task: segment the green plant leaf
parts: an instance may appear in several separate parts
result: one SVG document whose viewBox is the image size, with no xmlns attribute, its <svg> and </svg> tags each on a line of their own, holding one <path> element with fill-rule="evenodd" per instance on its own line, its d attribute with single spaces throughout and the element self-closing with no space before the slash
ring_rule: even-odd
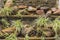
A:
<svg viewBox="0 0 60 40">
<path fill-rule="evenodd" d="M 25 40 L 29 40 L 29 38 L 28 34 L 26 34 L 25 39 Z"/>
<path fill-rule="evenodd" d="M 9 16 L 11 13 L 13 9 L 14 8 L 9 7 L 5 7 L 1 9 L 0 12 L 1 15 L 5 15 Z"/>
<path fill-rule="evenodd" d="M 4 19 L 2 19 L 1 22 L 7 27 L 10 25 L 8 21 Z"/>
<path fill-rule="evenodd" d="M 46 25 L 49 19 L 44 17 L 39 17 L 36 21 L 37 26 L 39 26 Z"/>
<path fill-rule="evenodd" d="M 14 23 L 12 25 L 17 28 L 16 29 L 19 33 L 20 31 L 23 26 L 22 22 L 20 21 L 22 20 L 17 20 L 12 22 Z"/>
<path fill-rule="evenodd" d="M 18 40 L 15 34 L 14 33 L 10 34 L 7 38 L 6 36 L 5 40 Z"/>
</svg>

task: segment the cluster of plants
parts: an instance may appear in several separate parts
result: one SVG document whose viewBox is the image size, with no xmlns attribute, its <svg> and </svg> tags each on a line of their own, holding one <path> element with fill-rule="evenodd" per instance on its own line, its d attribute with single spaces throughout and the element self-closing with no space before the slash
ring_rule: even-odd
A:
<svg viewBox="0 0 60 40">
<path fill-rule="evenodd" d="M 5 7 L 0 10 L 0 15 L 4 15 L 7 16 L 11 15 L 13 9 L 11 8 Z"/>
<path fill-rule="evenodd" d="M 10 7 L 9 5 L 11 4 L 11 2 L 14 2 L 14 0 L 9 1 L 9 0 L 4 0 L 4 3 L 5 4 L 3 8 L 0 9 L 0 14 L 1 16 L 8 16 L 16 13 L 13 12 L 14 11 L 14 8 L 13 7 Z M 9 5 L 7 5 L 9 3 Z M 9 6 L 9 7 L 8 6 Z"/>
<path fill-rule="evenodd" d="M 59 37 L 60 37 L 60 17 L 58 17 L 53 20 L 51 20 L 49 17 L 47 17 L 48 16 L 53 12 L 52 10 L 48 8 L 48 9 L 46 8 L 46 9 L 41 9 L 40 7 L 36 8 L 31 6 L 28 6 L 28 7 L 24 8 L 24 6 L 22 6 L 20 9 L 19 6 L 11 6 L 11 7 L 6 7 L 6 6 L 4 6 L 5 7 L 0 10 L 0 15 L 3 15 L 3 16 L 17 15 L 17 16 L 21 16 L 21 15 L 35 15 L 36 13 L 37 15 L 44 14 L 43 16 L 41 16 L 35 20 L 33 21 L 33 23 L 31 23 L 31 25 L 30 24 L 26 24 L 24 25 L 20 19 L 19 20 L 13 20 L 13 21 L 10 21 L 7 19 L 2 18 L 0 21 L 0 25 L 2 25 L 2 30 L 0 30 L 0 38 L 5 38 L 5 40 L 18 40 L 18 37 L 22 37 L 25 38 L 24 40 L 29 40 L 29 37 L 41 37 L 41 40 L 45 40 L 46 37 L 55 37 L 56 40 L 60 40 Z M 6 3 L 6 0 L 4 0 L 4 3 Z M 46 17 L 44 16 L 45 15 L 45 13 L 48 13 L 46 14 Z M 14 2 L 15 0 L 12 0 Z M 22 7 L 22 10 L 21 10 Z M 12 22 L 10 23 L 10 22 Z M 32 25 L 32 24 L 34 24 Z M 10 5 L 9 6 L 10 6 Z M 44 7 L 43 7 L 44 8 Z M 1 26 L 0 26 L 1 27 Z"/>
<path fill-rule="evenodd" d="M 1 23 L 5 26 L 4 29 L 12 27 L 16 28 L 14 29 L 16 30 L 12 32 L 14 33 L 9 34 L 9 32 L 1 32 L 0 30 L 0 37 L 4 36 L 6 40 L 18 40 L 18 37 L 25 37 L 25 40 L 29 40 L 29 37 L 36 37 L 34 36 L 39 37 L 43 38 L 41 39 L 44 40 L 45 40 L 45 37 L 55 37 L 56 39 L 57 40 L 60 36 L 60 31 L 59 33 L 60 29 L 60 17 L 56 18 L 55 19 L 51 21 L 50 18 L 42 17 L 40 17 L 36 19 L 33 23 L 33 25 L 24 25 L 21 20 L 16 20 L 12 21 L 12 22 L 11 26 L 8 21 L 5 19 L 1 19 L 0 22 L 3 22 Z"/>
<path fill-rule="evenodd" d="M 44 7 L 44 6 L 43 7 L 37 6 L 37 7 L 33 7 L 33 6 L 27 6 L 27 5 L 18 5 L 18 6 L 17 5 L 13 5 L 13 4 L 15 4 L 15 0 L 11 0 L 11 2 L 10 1 L 9 2 L 7 2 L 8 0 L 4 0 L 4 2 L 6 6 L 4 6 L 4 8 L 1 9 L 0 11 L 0 15 L 4 15 L 4 16 L 17 15 L 17 16 L 21 16 L 21 15 L 41 15 L 42 14 L 42 15 L 47 13 L 47 15 L 49 15 L 52 14 L 53 11 L 52 11 L 52 8 L 49 8 L 49 7 Z M 9 3 L 10 5 L 8 5 Z M 53 8 L 54 11 L 54 8 Z M 35 2 L 33 1 L 33 2 Z M 8 7 L 8 6 L 10 6 Z M 42 1 L 42 0 L 41 1 Z M 7 4 L 7 5 L 6 4 Z M 12 6 L 11 6 L 12 5 Z M 20 7 L 20 8 L 19 8 Z M 56 9 L 56 8 L 55 9 Z M 51 12 L 50 12 L 51 11 Z"/>
<path fill-rule="evenodd" d="M 9 15 L 13 15 L 13 14 L 18 16 L 25 15 L 39 15 L 44 14 L 48 12 L 49 14 L 49 10 L 50 10 L 52 14 L 53 11 L 49 9 L 51 9 L 52 8 L 42 7 L 37 7 L 29 6 L 25 7 L 25 5 L 21 5 L 23 6 L 20 5 L 16 6 L 17 5 L 13 6 L 9 5 L 12 7 L 8 7 L 8 5 L 5 5 L 7 6 L 3 6 L 5 7 L 0 10 L 0 15 L 9 16 Z M 10 0 L 14 3 L 11 5 L 15 4 L 15 2 L 14 4 L 15 0 Z M 4 0 L 4 4 L 5 3 L 9 0 Z M 11 4 L 10 1 L 9 4 Z M 18 7 L 20 6 L 21 8 Z M 8 3 L 7 2 L 7 4 L 8 4 Z M 42 10 L 42 8 L 43 8 L 43 9 Z M 45 8 L 46 8 L 46 9 L 45 10 Z M 56 8 L 55 7 L 55 9 L 56 9 Z M 54 10 L 54 9 L 53 8 L 53 10 Z"/>
</svg>

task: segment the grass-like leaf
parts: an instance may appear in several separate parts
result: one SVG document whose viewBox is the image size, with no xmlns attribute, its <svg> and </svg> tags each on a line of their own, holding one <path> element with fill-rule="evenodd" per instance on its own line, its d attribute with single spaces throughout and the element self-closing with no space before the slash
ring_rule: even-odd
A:
<svg viewBox="0 0 60 40">
<path fill-rule="evenodd" d="M 29 38 L 28 34 L 26 34 L 25 39 L 25 40 L 29 40 Z"/>
<path fill-rule="evenodd" d="M 9 7 L 5 7 L 1 9 L 0 12 L 1 15 L 5 15 L 9 16 L 11 13 L 13 9 Z"/>
<path fill-rule="evenodd" d="M 5 38 L 5 40 L 18 40 L 15 34 L 13 32 L 12 34 Z"/>
<path fill-rule="evenodd" d="M 17 28 L 15 29 L 20 32 L 20 31 L 23 26 L 22 22 L 20 21 L 22 20 L 17 20 L 12 22 L 14 23 L 12 25 Z"/>
<path fill-rule="evenodd" d="M 39 17 L 36 21 L 37 26 L 39 26 L 46 25 L 49 19 L 44 17 Z"/>
</svg>

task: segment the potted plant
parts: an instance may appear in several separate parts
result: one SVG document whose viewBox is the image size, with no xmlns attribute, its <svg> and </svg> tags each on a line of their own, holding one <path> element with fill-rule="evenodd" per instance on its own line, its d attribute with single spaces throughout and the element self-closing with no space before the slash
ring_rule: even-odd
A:
<svg viewBox="0 0 60 40">
<path fill-rule="evenodd" d="M 21 29 L 23 26 L 20 20 L 16 20 L 15 22 L 14 20 L 11 26 L 11 27 L 6 28 L 0 31 L 0 35 L 2 35 L 0 37 L 5 37 L 3 38 L 8 37 L 6 36 L 8 33 L 8 36 L 11 35 L 12 33 L 16 35 L 16 36 L 20 33 Z M 7 34 L 6 35 L 6 33 L 7 33 Z"/>
</svg>

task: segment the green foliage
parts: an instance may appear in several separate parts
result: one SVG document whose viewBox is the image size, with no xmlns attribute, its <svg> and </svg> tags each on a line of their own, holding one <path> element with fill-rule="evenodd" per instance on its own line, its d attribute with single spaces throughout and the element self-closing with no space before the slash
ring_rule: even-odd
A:
<svg viewBox="0 0 60 40">
<path fill-rule="evenodd" d="M 20 32 L 20 31 L 23 26 L 22 22 L 20 21 L 22 20 L 17 20 L 12 22 L 14 23 L 12 25 L 17 28 L 15 29 Z"/>
<path fill-rule="evenodd" d="M 5 37 L 10 36 L 8 35 L 10 34 L 6 33 L 2 35 Z"/>
<path fill-rule="evenodd" d="M 45 38 L 43 37 L 41 37 L 41 40 L 45 40 Z"/>
<path fill-rule="evenodd" d="M 53 21 L 53 28 L 55 32 L 56 35 L 54 36 L 58 37 L 58 33 L 57 35 L 58 30 L 60 30 L 60 22 L 59 17 L 57 18 Z"/>
<path fill-rule="evenodd" d="M 29 38 L 28 34 L 26 34 L 25 39 L 25 40 L 29 40 Z"/>
<path fill-rule="evenodd" d="M 0 12 L 1 15 L 5 15 L 9 16 L 11 13 L 13 9 L 9 7 L 5 7 L 1 9 Z"/>
<path fill-rule="evenodd" d="M 23 26 L 21 22 L 21 20 L 15 20 L 14 22 L 13 20 L 12 26 L 16 27 L 16 31 L 7 37 L 6 38 L 5 40 L 18 40 L 16 36 L 18 30 L 19 33 L 20 31 Z"/>
<path fill-rule="evenodd" d="M 5 33 L 0 33 L 0 37 L 6 37 L 10 35 L 7 33 L 3 34 Z"/>
<path fill-rule="evenodd" d="M 53 21 L 53 27 L 56 32 L 58 28 L 59 30 L 60 28 L 60 22 L 59 17 L 57 18 Z"/>
<path fill-rule="evenodd" d="M 18 40 L 16 36 L 16 34 L 12 33 L 12 34 L 5 38 L 5 40 Z"/>
<path fill-rule="evenodd" d="M 10 25 L 8 21 L 6 19 L 2 19 L 1 22 L 2 22 L 4 26 L 8 27 Z"/>
<path fill-rule="evenodd" d="M 22 15 L 21 12 L 23 11 L 19 10 L 16 15 L 21 16 Z"/>
<path fill-rule="evenodd" d="M 44 17 L 39 17 L 36 21 L 37 26 L 39 26 L 46 25 L 49 19 Z"/>
</svg>

